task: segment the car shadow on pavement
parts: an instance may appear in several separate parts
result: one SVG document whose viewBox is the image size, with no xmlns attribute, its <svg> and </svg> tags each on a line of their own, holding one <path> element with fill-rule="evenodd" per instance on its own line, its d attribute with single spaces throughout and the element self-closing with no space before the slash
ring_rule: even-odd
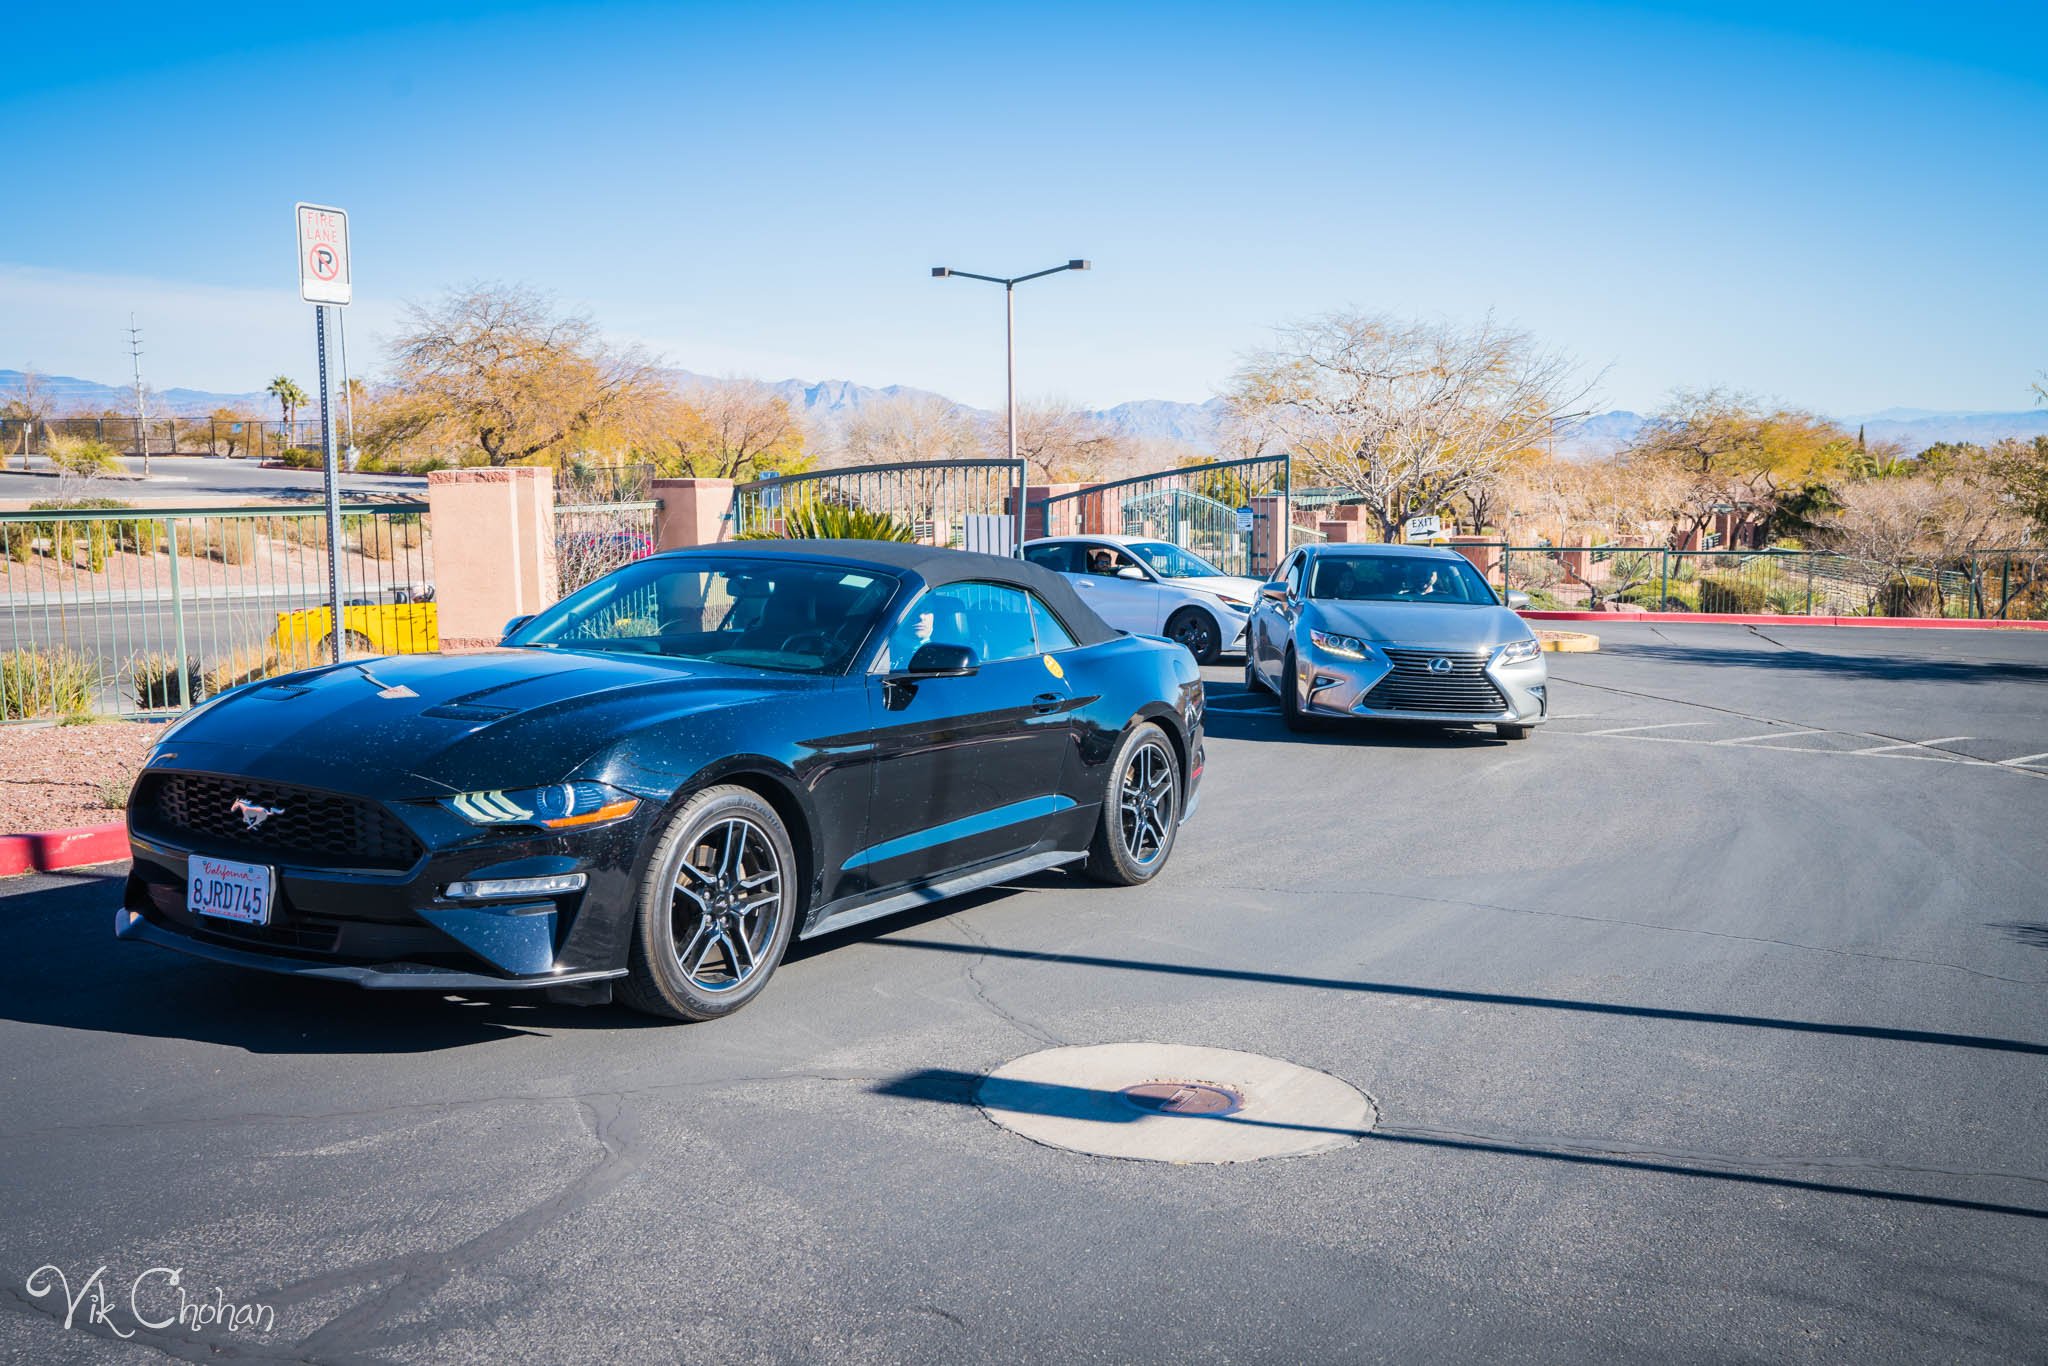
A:
<svg viewBox="0 0 2048 1366">
<path fill-rule="evenodd" d="M 285 977 L 221 965 L 149 945 L 119 943 L 113 936 L 113 911 L 121 895 L 124 868 L 44 876 L 32 890 L 12 890 L 0 883 L 0 1018 L 77 1030 L 210 1042 L 262 1054 L 412 1054 L 466 1046 L 560 1029 L 669 1027 L 669 1023 L 625 1011 L 552 1004 L 527 991 L 451 996 L 440 992 L 364 991 L 351 985 Z"/>
<path fill-rule="evenodd" d="M 971 955 L 1103 969 L 1306 988 L 1314 990 L 1511 1007 L 1814 1034 L 2033 1055 L 2048 1056 L 2048 1043 L 1884 1026 L 1848 1024 L 1549 997 L 1310 976 L 1254 970 L 1011 948 L 975 943 L 892 937 L 878 941 L 883 947 Z"/>
<path fill-rule="evenodd" d="M 1204 714 L 1204 730 L 1211 737 L 1236 740 L 1282 740 L 1296 744 L 1422 750 L 1455 750 L 1495 748 L 1509 744 L 1489 728 L 1431 723 L 1317 718 L 1314 731 L 1294 732 L 1286 729 L 1279 702 L 1269 694 L 1253 692 L 1241 686 L 1208 684 L 1208 705 Z"/>
<path fill-rule="evenodd" d="M 2003 931 L 2007 937 L 2019 943 L 2038 948 L 2048 949 L 2048 921 L 2014 921 L 2010 922 L 1987 922 L 1987 927 Z"/>
<path fill-rule="evenodd" d="M 926 1068 L 886 1079 L 868 1087 L 873 1094 L 900 1099 L 1095 1122 L 1121 1122 L 1121 1116 L 1158 1122 L 1246 1124 L 1345 1135 L 1365 1141 L 1554 1161 L 1577 1165 L 1707 1179 L 1826 1194 L 2048 1220 L 2048 1209 L 1950 1196 L 1903 1191 L 1669 1160 L 1635 1143 L 1614 1143 L 1608 1151 L 1429 1129 L 1409 1129 L 1383 1124 L 1364 1130 L 1273 1123 L 1242 1114 L 1171 1114 L 1124 1105 L 1118 1093 L 1062 1084 L 989 1077 L 959 1070 Z"/>
</svg>

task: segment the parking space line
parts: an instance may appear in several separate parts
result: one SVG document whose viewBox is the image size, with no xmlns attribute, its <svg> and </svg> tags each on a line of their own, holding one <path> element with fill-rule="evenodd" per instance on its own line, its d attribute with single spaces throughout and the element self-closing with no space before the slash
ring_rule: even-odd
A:
<svg viewBox="0 0 2048 1366">
<path fill-rule="evenodd" d="M 1925 748 L 1972 739 L 1973 737 L 1965 735 L 1949 736 L 1914 742 L 1901 742 L 1864 748 L 1848 752 L 1859 754 L 1875 754 L 1893 750 L 1919 748 Z"/>
<path fill-rule="evenodd" d="M 1996 762 L 2001 766 L 2013 767 L 2022 766 L 2030 766 L 2036 761 L 2048 759 L 2048 752 L 2026 755 Z"/>
<path fill-rule="evenodd" d="M 1653 730 L 1697 726 L 1711 724 L 1709 721 L 1684 721 L 1622 727 L 1584 732 L 1588 735 L 1618 735 Z"/>
<path fill-rule="evenodd" d="M 1732 746 L 1783 738 L 1796 738 L 1818 734 L 1827 734 L 1831 732 L 1820 729 L 1806 729 L 1797 731 L 1777 731 L 1756 735 L 1715 740 L 1706 743 L 1723 746 Z"/>
</svg>

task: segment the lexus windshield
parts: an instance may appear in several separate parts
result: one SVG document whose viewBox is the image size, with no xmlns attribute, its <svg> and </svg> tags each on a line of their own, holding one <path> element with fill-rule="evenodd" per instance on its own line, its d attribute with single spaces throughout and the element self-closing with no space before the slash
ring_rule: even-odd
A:
<svg viewBox="0 0 2048 1366">
<path fill-rule="evenodd" d="M 1316 557 L 1306 596 L 1316 600 L 1497 605 L 1493 591 L 1465 559 L 1379 554 Z"/>
<path fill-rule="evenodd" d="M 507 641 L 514 646 L 661 656 L 811 674 L 842 671 L 861 648 L 899 583 L 892 575 L 843 566 L 735 557 L 729 560 L 690 558 L 641 560 L 600 579 L 536 616 Z"/>
</svg>

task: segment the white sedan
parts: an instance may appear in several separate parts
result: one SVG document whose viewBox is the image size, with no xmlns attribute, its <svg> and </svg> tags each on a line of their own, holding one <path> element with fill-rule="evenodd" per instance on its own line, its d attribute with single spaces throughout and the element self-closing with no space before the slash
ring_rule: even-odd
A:
<svg viewBox="0 0 2048 1366">
<path fill-rule="evenodd" d="M 1246 620 L 1261 586 L 1258 580 L 1229 575 L 1187 550 L 1162 540 L 1102 535 L 1045 538 L 1025 543 L 1024 558 L 1066 575 L 1082 598 L 1113 627 L 1137 634 L 1162 635 L 1183 645 L 1203 664 L 1213 663 L 1225 650 L 1241 651 Z"/>
</svg>

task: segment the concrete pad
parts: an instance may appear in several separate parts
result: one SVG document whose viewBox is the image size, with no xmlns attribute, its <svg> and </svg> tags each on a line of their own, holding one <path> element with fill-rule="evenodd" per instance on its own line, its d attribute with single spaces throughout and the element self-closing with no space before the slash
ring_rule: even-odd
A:
<svg viewBox="0 0 2048 1366">
<path fill-rule="evenodd" d="M 1123 1043 L 1052 1048 L 1021 1057 L 994 1070 L 977 1088 L 976 1101 L 995 1124 L 1041 1144 L 1098 1156 L 1180 1163 L 1221 1164 L 1332 1151 L 1357 1143 L 1375 1125 L 1378 1111 L 1368 1096 L 1333 1075 L 1271 1057 L 1225 1049 L 1158 1043 Z"/>
</svg>

